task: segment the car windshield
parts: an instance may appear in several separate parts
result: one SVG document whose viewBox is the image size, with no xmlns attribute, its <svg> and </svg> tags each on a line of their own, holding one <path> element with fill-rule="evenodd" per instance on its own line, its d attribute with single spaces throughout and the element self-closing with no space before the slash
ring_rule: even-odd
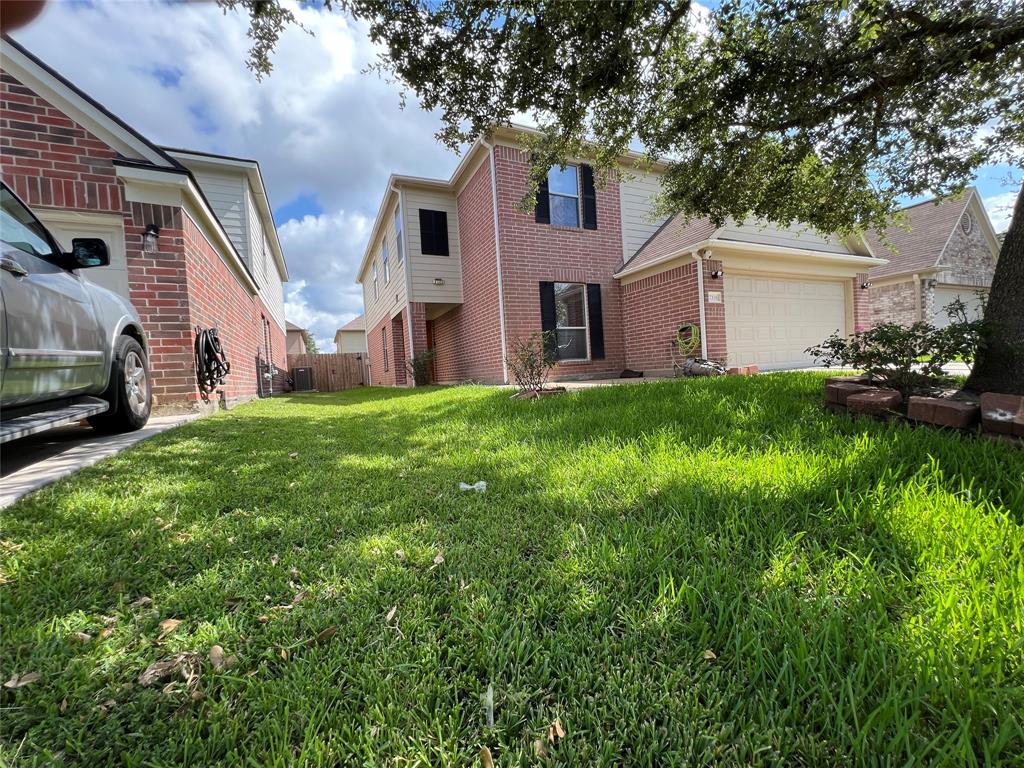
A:
<svg viewBox="0 0 1024 768">
<path fill-rule="evenodd" d="M 52 256 L 54 252 L 44 229 L 31 213 L 5 186 L 0 191 L 0 239 L 6 245 L 37 256 L 44 257 Z"/>
</svg>

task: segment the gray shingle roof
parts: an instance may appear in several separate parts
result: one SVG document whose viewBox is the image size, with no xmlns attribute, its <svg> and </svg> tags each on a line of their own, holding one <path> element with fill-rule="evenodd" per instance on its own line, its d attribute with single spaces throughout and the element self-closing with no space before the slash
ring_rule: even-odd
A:
<svg viewBox="0 0 1024 768">
<path fill-rule="evenodd" d="M 337 330 L 340 331 L 365 331 L 365 320 L 364 315 L 359 315 Z"/>
<path fill-rule="evenodd" d="M 874 231 L 866 234 L 874 255 L 889 259 L 889 263 L 870 270 L 870 277 L 877 278 L 928 269 L 935 266 L 951 234 L 963 215 L 975 190 L 971 188 L 958 198 L 937 201 L 933 199 L 904 208 L 903 212 L 909 219 L 909 231 L 898 224 L 891 225 L 885 233 L 889 243 L 888 248 Z"/>
<path fill-rule="evenodd" d="M 677 214 L 665 222 L 621 268 L 638 269 L 649 265 L 709 238 L 717 229 L 710 220 L 699 218 L 687 219 L 681 214 Z"/>
</svg>

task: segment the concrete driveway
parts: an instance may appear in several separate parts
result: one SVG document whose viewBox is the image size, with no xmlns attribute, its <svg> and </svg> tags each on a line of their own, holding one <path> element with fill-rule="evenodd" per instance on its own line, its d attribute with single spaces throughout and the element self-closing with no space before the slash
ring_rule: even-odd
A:
<svg viewBox="0 0 1024 768">
<path fill-rule="evenodd" d="M 124 434 L 100 435 L 87 426 L 71 426 L 52 430 L 10 442 L 0 447 L 0 508 L 5 508 L 24 495 L 111 456 L 141 441 L 198 417 L 198 413 L 152 417 L 143 429 Z"/>
</svg>

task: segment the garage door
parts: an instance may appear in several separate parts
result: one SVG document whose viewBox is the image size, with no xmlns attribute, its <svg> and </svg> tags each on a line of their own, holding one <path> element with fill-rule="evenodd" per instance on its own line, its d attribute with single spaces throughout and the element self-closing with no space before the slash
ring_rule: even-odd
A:
<svg viewBox="0 0 1024 768">
<path fill-rule="evenodd" d="M 978 294 L 979 288 L 960 288 L 944 286 L 939 286 L 934 289 L 933 323 L 938 327 L 946 327 L 951 320 L 944 309 L 958 297 L 966 306 L 966 313 L 969 320 L 981 319 L 982 307 Z"/>
<path fill-rule="evenodd" d="M 726 322 L 729 365 L 757 364 L 765 370 L 813 365 L 814 361 L 804 351 L 807 347 L 818 344 L 835 331 L 846 332 L 846 289 L 844 281 L 820 281 L 737 275 L 725 277 Z"/>
</svg>

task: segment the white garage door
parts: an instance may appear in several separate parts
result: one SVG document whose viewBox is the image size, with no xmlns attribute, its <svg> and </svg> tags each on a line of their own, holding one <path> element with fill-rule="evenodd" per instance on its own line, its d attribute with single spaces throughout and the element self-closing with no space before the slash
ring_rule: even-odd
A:
<svg viewBox="0 0 1024 768">
<path fill-rule="evenodd" d="M 51 232 L 63 248 L 70 249 L 73 238 L 98 238 L 104 240 L 107 245 L 110 262 L 108 266 L 86 269 L 82 274 L 91 282 L 111 290 L 125 298 L 130 300 L 123 218 L 118 215 L 98 214 L 42 209 L 35 212 Z"/>
<path fill-rule="evenodd" d="M 934 289 L 933 323 L 936 327 L 945 327 L 951 322 L 945 308 L 958 297 L 966 306 L 967 320 L 981 319 L 982 307 L 978 294 L 979 288 L 959 288 L 944 286 L 939 286 Z"/>
<path fill-rule="evenodd" d="M 763 370 L 814 365 L 814 361 L 803 350 L 820 343 L 836 330 L 846 334 L 846 290 L 844 281 L 821 281 L 741 275 L 725 277 L 726 323 L 729 365 L 758 364 Z"/>
</svg>

